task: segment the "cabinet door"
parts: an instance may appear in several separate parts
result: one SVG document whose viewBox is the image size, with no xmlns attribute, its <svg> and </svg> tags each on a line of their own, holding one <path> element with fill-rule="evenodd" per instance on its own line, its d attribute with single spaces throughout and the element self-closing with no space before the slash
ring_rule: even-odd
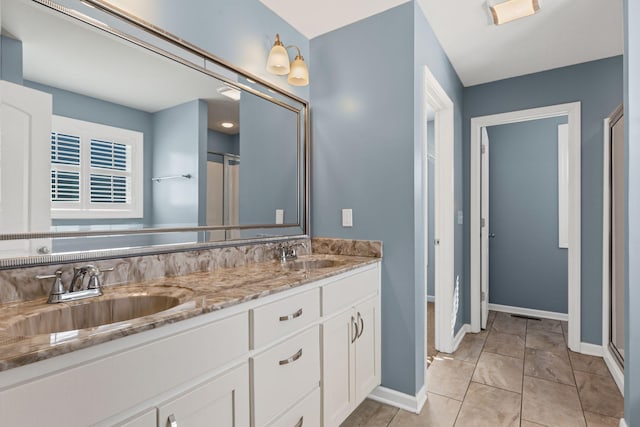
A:
<svg viewBox="0 0 640 427">
<path fill-rule="evenodd" d="M 322 325 L 323 361 L 323 418 L 325 427 L 338 426 L 350 413 L 355 407 L 355 393 L 352 385 L 355 380 L 353 343 L 356 338 L 356 332 L 355 313 L 351 309 L 327 321 Z"/>
<path fill-rule="evenodd" d="M 374 297 L 360 304 L 355 307 L 356 315 L 356 320 L 359 326 L 359 334 L 355 344 L 355 381 L 356 405 L 360 404 L 376 386 L 380 384 L 380 375 L 378 367 L 380 354 L 379 345 L 378 316 L 379 318 L 378 298 Z"/>
<path fill-rule="evenodd" d="M 194 389 L 158 407 L 158 427 L 203 427 L 207 426 L 224 427 L 240 427 L 249 426 L 249 389 L 248 364 L 243 365 L 229 372 L 213 379 Z"/>
</svg>

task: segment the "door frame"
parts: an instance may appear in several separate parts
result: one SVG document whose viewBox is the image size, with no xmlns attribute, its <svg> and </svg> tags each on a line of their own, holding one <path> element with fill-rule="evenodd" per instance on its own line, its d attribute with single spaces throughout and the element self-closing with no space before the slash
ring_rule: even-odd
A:
<svg viewBox="0 0 640 427">
<path fill-rule="evenodd" d="M 453 352 L 455 320 L 453 310 L 454 277 L 455 273 L 454 262 L 454 234 L 455 230 L 454 217 L 454 104 L 430 70 L 424 66 L 425 78 L 425 102 L 435 111 L 434 128 L 435 147 L 434 174 L 434 239 L 439 241 L 438 246 L 434 245 L 434 291 L 436 299 L 435 310 L 435 345 L 437 350 L 449 353 Z M 427 180 L 428 176 L 427 139 L 427 119 L 425 106 L 425 114 L 423 120 L 423 143 L 422 192 L 425 224 L 424 237 L 424 282 L 422 286 L 424 296 L 422 300 L 426 308 L 427 296 L 427 277 L 426 270 L 428 250 L 431 244 L 428 238 L 427 216 L 428 192 Z M 427 331 L 426 316 L 422 316 L 425 323 L 425 340 Z"/>
<path fill-rule="evenodd" d="M 568 284 L 568 345 L 571 350 L 580 352 L 581 344 L 581 214 L 581 102 L 567 103 L 471 118 L 470 153 L 470 250 L 471 332 L 480 332 L 481 250 L 481 214 L 480 210 L 481 184 L 481 150 L 480 145 L 482 128 L 485 127 L 562 116 L 568 116 L 569 140 L 569 211 Z"/>
<path fill-rule="evenodd" d="M 609 347 L 610 335 L 610 312 L 611 308 L 610 303 L 611 258 L 610 247 L 611 235 L 610 231 L 611 223 L 611 141 L 610 134 L 611 130 L 610 125 L 612 120 L 623 114 L 623 107 L 621 104 L 610 116 L 604 119 L 603 152 L 603 242 L 602 260 L 603 262 L 602 291 L 602 342 L 603 358 L 620 392 L 624 397 L 624 373 L 615 360 L 613 355 Z"/>
</svg>

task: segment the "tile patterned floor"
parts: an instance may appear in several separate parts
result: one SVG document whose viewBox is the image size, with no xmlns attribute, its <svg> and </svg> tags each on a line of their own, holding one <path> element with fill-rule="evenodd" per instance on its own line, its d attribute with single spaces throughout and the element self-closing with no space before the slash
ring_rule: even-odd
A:
<svg viewBox="0 0 640 427">
<path fill-rule="evenodd" d="M 575 426 L 598 427 L 617 427 L 623 412 L 623 399 L 602 359 L 571 352 L 567 348 L 567 323 L 550 320 L 528 320 L 490 311 L 487 330 L 479 334 L 467 334 L 457 351 L 452 354 L 436 353 L 431 339 L 427 341 L 428 375 L 428 401 L 419 415 L 367 400 L 343 423 L 342 427 L 405 427 L 429 426 L 452 427 L 499 427 L 503 426 L 526 427 L 568 427 Z M 433 304 L 429 302 L 427 317 L 434 323 L 429 311 L 433 311 Z M 433 330 L 430 326 L 429 335 L 433 338 Z"/>
</svg>

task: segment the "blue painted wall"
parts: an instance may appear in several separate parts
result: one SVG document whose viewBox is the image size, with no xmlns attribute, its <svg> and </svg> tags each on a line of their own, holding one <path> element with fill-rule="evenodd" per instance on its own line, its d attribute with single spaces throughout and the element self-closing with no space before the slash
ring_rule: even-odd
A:
<svg viewBox="0 0 640 427">
<path fill-rule="evenodd" d="M 563 313 L 567 313 L 568 289 L 568 251 L 558 247 L 558 124 L 567 123 L 567 116 L 488 127 L 489 145 L 489 231 L 497 236 L 489 241 L 489 303 Z"/>
<path fill-rule="evenodd" d="M 309 87 L 295 87 L 288 84 L 285 76 L 275 76 L 266 72 L 265 67 L 268 54 L 273 44 L 276 32 L 280 34 L 281 38 L 286 45 L 298 45 L 306 61 L 310 66 L 309 41 L 301 34 L 258 0 L 213 1 L 207 0 L 190 0 L 188 7 L 174 0 L 138 0 L 134 2 L 126 0 L 116 0 L 112 3 L 184 39 L 249 72 L 275 84 L 305 99 L 309 99 Z"/>
<path fill-rule="evenodd" d="M 240 152 L 239 147 L 239 134 L 231 135 L 209 129 L 207 131 L 207 151 L 222 154 L 232 154 L 239 155 Z"/>
<path fill-rule="evenodd" d="M 239 203 L 239 214 L 240 224 L 275 224 L 275 209 L 284 209 L 284 223 L 296 223 L 298 219 L 297 198 L 298 193 L 297 170 L 298 149 L 296 144 L 298 131 L 297 126 L 297 116 L 294 112 L 276 105 L 267 100 L 249 93 L 243 93 L 240 102 L 240 127 L 239 144 L 240 150 Z"/>
<path fill-rule="evenodd" d="M 192 179 L 174 179 L 153 183 L 152 187 L 153 199 L 152 219 L 155 226 L 171 226 L 176 225 L 193 226 L 201 224 L 201 205 L 206 206 L 201 195 L 201 179 L 206 186 L 206 179 L 200 176 L 206 174 L 207 120 L 207 103 L 200 100 L 194 100 L 153 114 L 154 144 L 152 165 L 153 177 L 192 174 Z"/>
<path fill-rule="evenodd" d="M 472 117 L 577 101 L 581 101 L 582 171 L 582 226 L 581 307 L 582 317 L 581 330 L 582 341 L 601 345 L 602 291 L 602 216 L 603 120 L 622 102 L 623 94 L 622 69 L 623 65 L 622 56 L 610 58 L 465 88 L 464 95 L 464 181 L 468 183 L 470 121 Z M 465 217 L 469 217 L 469 192 L 468 185 L 465 189 Z M 465 226 L 465 248 L 469 245 L 469 230 L 468 221 Z M 469 269 L 469 252 L 465 251 L 465 270 Z M 469 317 L 470 309 L 467 299 L 465 311 Z M 470 282 L 466 279 L 465 286 L 468 292 Z"/>
<path fill-rule="evenodd" d="M 382 383 L 386 387 L 413 395 L 422 387 L 424 371 L 425 268 L 423 259 L 425 229 L 422 192 L 425 120 L 424 65 L 428 66 L 456 104 L 456 148 L 460 153 L 462 85 L 439 45 L 421 9 L 413 1 L 315 38 L 311 41 L 312 71 L 313 81 L 311 85 L 313 137 L 312 235 L 383 240 L 385 249 L 382 270 Z M 341 208 L 353 208 L 353 228 L 341 228 Z M 462 250 L 458 254 L 457 272 L 462 270 Z M 462 183 L 457 179 L 456 186 L 460 203 Z M 384 61 L 380 57 L 380 52 L 385 52 Z"/>
<path fill-rule="evenodd" d="M 625 369 L 625 419 L 629 427 L 640 425 L 640 309 L 640 263 L 640 196 L 640 82 L 637 77 L 640 73 L 640 3 L 634 0 L 625 0 L 625 38 L 624 67 L 625 141 L 627 162 L 625 166 L 627 191 L 626 198 L 627 208 L 625 224 L 627 232 L 627 249 L 625 255 Z"/>
<path fill-rule="evenodd" d="M 22 47 L 22 42 L 7 36 L 0 36 L 0 79 L 21 85 L 23 84 L 23 70 Z"/>
</svg>

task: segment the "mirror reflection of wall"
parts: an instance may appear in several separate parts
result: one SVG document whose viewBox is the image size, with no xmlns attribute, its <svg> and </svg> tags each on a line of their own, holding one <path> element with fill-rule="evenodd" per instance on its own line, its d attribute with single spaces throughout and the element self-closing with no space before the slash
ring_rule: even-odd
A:
<svg viewBox="0 0 640 427">
<path fill-rule="evenodd" d="M 29 179 L 43 187 L 38 196 L 47 207 L 39 209 L 50 213 L 38 226 L 27 224 L 3 227 L 2 234 L 38 231 L 133 230 L 147 228 L 215 225 L 299 223 L 301 182 L 300 117 L 295 107 L 290 109 L 201 72 L 35 3 L 15 0 L 2 0 L 2 64 L 0 78 L 24 90 L 45 94 L 51 113 L 47 116 L 52 125 L 43 144 L 41 137 L 35 159 L 21 159 Z M 193 232 L 176 235 L 124 235 L 93 238 L 55 238 L 46 249 L 55 253 L 251 237 L 256 234 L 229 231 L 203 236 Z M 40 247 L 21 250 L 20 255 L 33 254 Z M 272 100 L 283 102 L 282 96 L 273 93 Z M 8 152 L 8 139 L 4 138 L 4 153 Z M 243 169 L 238 167 L 242 155 Z"/>
</svg>

